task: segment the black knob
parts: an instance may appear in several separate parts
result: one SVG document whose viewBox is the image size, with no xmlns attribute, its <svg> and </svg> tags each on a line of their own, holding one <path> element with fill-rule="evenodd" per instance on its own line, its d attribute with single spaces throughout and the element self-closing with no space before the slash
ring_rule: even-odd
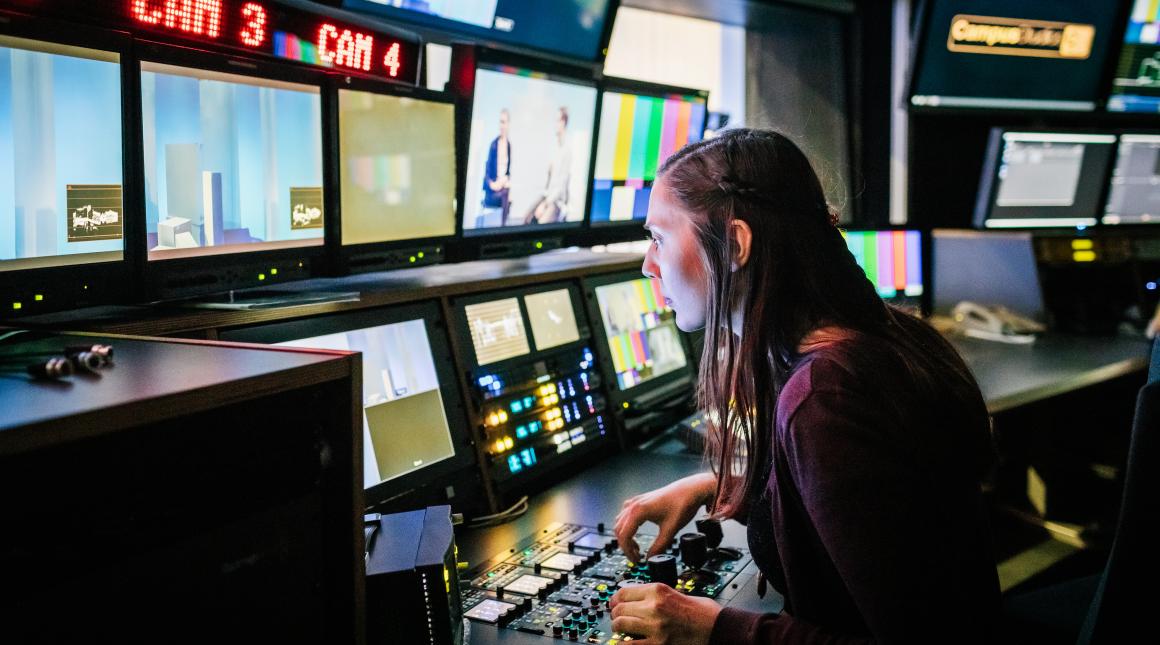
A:
<svg viewBox="0 0 1160 645">
<path fill-rule="evenodd" d="M 569 583 L 569 573 L 561 573 L 559 578 L 559 582 L 560 586 L 567 586 Z"/>
<path fill-rule="evenodd" d="M 538 562 L 533 565 L 533 567 L 534 573 L 539 574 L 542 572 L 542 564 Z"/>
<path fill-rule="evenodd" d="M 567 545 L 568 551 L 570 553 L 575 551 L 576 545 L 575 541 L 569 541 Z"/>
<path fill-rule="evenodd" d="M 708 547 L 711 549 L 715 549 L 720 545 L 723 538 L 723 534 L 720 521 L 715 519 L 704 519 L 695 521 L 695 525 L 698 531 L 706 536 Z"/>
<path fill-rule="evenodd" d="M 521 608 L 523 612 L 531 611 L 533 607 L 533 603 L 531 598 L 524 598 L 521 604 Z"/>
<path fill-rule="evenodd" d="M 594 609 L 589 609 L 587 612 L 587 621 L 590 623 L 595 623 L 597 619 L 596 610 Z"/>
<path fill-rule="evenodd" d="M 661 554 L 648 557 L 648 566 L 652 581 L 662 583 L 674 588 L 677 583 L 677 562 L 674 556 L 666 554 Z"/>
<path fill-rule="evenodd" d="M 563 628 L 560 624 L 552 625 L 552 633 L 554 637 L 559 638 L 563 636 Z"/>
<path fill-rule="evenodd" d="M 505 589 L 501 586 L 495 589 L 496 599 L 503 599 L 505 594 Z"/>
<path fill-rule="evenodd" d="M 589 598 L 589 604 L 594 608 L 599 606 L 600 599 L 596 596 L 593 596 Z"/>
<path fill-rule="evenodd" d="M 601 552 L 597 551 L 596 551 L 592 553 L 591 558 L 593 562 L 594 563 L 599 562 L 602 560 L 602 556 Z"/>
<path fill-rule="evenodd" d="M 501 612 L 498 617 L 498 625 L 501 627 L 505 626 L 511 622 L 516 616 L 516 612 L 509 608 Z"/>
<path fill-rule="evenodd" d="M 602 522 L 597 524 L 597 532 L 603 534 L 605 530 L 605 524 Z"/>
<path fill-rule="evenodd" d="M 538 599 L 542 601 L 546 601 L 550 592 L 548 588 L 545 587 L 538 590 L 537 595 Z"/>
<path fill-rule="evenodd" d="M 571 640 L 577 640 L 579 636 L 579 632 L 577 627 L 574 626 L 568 630 L 568 638 Z"/>
<path fill-rule="evenodd" d="M 706 536 L 701 533 L 686 533 L 681 535 L 679 539 L 681 558 L 684 564 L 689 567 L 695 569 L 700 569 L 705 563 L 707 559 L 707 543 Z"/>
<path fill-rule="evenodd" d="M 619 548 L 619 544 L 618 539 L 614 538 L 610 540 L 609 545 L 611 549 L 611 550 L 615 550 Z"/>
</svg>

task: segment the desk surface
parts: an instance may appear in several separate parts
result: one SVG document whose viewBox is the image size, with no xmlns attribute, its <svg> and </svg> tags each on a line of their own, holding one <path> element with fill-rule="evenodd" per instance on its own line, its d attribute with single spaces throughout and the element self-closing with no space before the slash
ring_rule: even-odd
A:
<svg viewBox="0 0 1160 645">
<path fill-rule="evenodd" d="M 1095 337 L 1047 334 L 1031 345 L 1012 345 L 968 338 L 956 337 L 951 341 L 963 356 L 978 381 L 989 411 L 994 414 L 1137 372 L 1141 373 L 1140 386 L 1144 383 L 1143 372 L 1147 369 L 1152 342 L 1139 337 Z"/>
</svg>

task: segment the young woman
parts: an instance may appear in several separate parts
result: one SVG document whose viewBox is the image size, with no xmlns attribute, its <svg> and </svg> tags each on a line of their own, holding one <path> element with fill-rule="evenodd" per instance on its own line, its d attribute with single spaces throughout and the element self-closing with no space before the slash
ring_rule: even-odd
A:
<svg viewBox="0 0 1160 645">
<path fill-rule="evenodd" d="M 686 596 L 658 583 L 622 589 L 612 599 L 613 628 L 658 643 L 989 642 L 998 619 L 999 590 L 981 484 L 993 458 L 989 419 L 978 386 L 953 348 L 925 323 L 885 305 L 848 250 L 810 163 L 793 143 L 775 132 L 737 129 L 682 149 L 662 164 L 653 187 L 646 223 L 652 240 L 642 271 L 658 280 L 682 330 L 705 329 L 705 351 L 700 368 L 699 403 L 719 422 L 712 445 L 713 473 L 695 475 L 625 501 L 615 531 L 626 552 L 636 561 L 664 549 L 703 504 L 715 515 L 747 523 L 749 548 L 765 579 L 786 598 L 783 613 L 774 616 L 721 608 L 713 600 Z M 640 554 L 632 536 L 646 520 L 660 526 L 650 554 Z"/>
</svg>

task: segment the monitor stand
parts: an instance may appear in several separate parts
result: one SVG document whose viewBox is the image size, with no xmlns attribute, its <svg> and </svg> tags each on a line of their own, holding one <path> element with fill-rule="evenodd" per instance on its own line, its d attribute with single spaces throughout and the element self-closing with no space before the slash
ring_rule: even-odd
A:
<svg viewBox="0 0 1160 645">
<path fill-rule="evenodd" d="M 252 289 L 248 290 L 233 290 L 205 297 L 173 303 L 185 307 L 208 309 L 247 310 L 280 308 L 339 302 L 356 302 L 360 300 L 360 292 L 289 291 L 266 289 Z"/>
</svg>

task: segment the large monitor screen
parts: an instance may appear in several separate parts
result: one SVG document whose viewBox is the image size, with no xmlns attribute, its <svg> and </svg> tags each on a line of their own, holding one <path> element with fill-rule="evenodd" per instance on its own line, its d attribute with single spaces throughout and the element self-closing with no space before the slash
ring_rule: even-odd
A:
<svg viewBox="0 0 1160 645">
<path fill-rule="evenodd" d="M 538 352 L 580 340 L 580 336 L 570 291 L 566 288 L 523 296 L 528 315 L 534 343 Z"/>
<path fill-rule="evenodd" d="M 1107 107 L 1110 111 L 1160 113 L 1160 5 L 1152 0 L 1133 0 Z"/>
<path fill-rule="evenodd" d="M 596 92 L 594 87 L 510 67 L 480 67 L 476 73 L 466 177 L 463 230 L 470 235 L 507 228 L 582 223 L 587 200 L 588 174 L 594 123 Z"/>
<path fill-rule="evenodd" d="M 591 61 L 602 57 L 602 40 L 611 0 L 343 0 L 343 7 L 362 11 L 380 13 L 394 18 L 477 36 L 484 41 L 492 40 L 554 53 L 568 57 Z"/>
<path fill-rule="evenodd" d="M 848 248 L 876 288 L 880 296 L 887 299 L 919 298 L 923 293 L 921 232 L 914 230 L 881 230 L 877 231 L 845 231 L 844 235 Z"/>
<path fill-rule="evenodd" d="M 1103 224 L 1145 224 L 1160 223 L 1160 134 L 1124 134 L 1119 136 L 1119 145 L 1110 183 L 1108 197 L 1102 220 Z"/>
<path fill-rule="evenodd" d="M 123 160 L 120 58 L 116 53 L 0 36 L 0 271 L 28 269 L 120 260 L 123 256 Z"/>
<path fill-rule="evenodd" d="M 674 311 L 665 305 L 658 281 L 641 278 L 595 287 L 595 293 L 619 390 L 624 390 L 685 367 L 688 362 L 677 330 Z"/>
<path fill-rule="evenodd" d="M 465 317 L 468 324 L 476 358 L 477 365 L 481 366 L 530 353 L 529 345 L 518 300 L 513 297 L 469 305 L 465 305 Z"/>
<path fill-rule="evenodd" d="M 142 61 L 141 81 L 148 258 L 152 260 L 321 245 L 323 241 L 321 102 L 318 87 Z"/>
<path fill-rule="evenodd" d="M 657 169 L 669 156 L 689 143 L 700 141 L 703 137 L 707 113 L 705 97 L 673 94 L 661 96 L 605 91 L 602 98 L 593 183 L 591 222 L 595 224 L 645 219 L 651 188 Z"/>
<path fill-rule="evenodd" d="M 454 105 L 448 103 L 344 89 L 338 91 L 341 183 L 341 216 L 342 244 L 347 245 L 450 236 L 455 233 L 456 183 Z"/>
<path fill-rule="evenodd" d="M 976 231 L 936 230 L 932 233 L 932 285 L 934 314 L 950 315 L 958 302 L 969 301 L 987 305 L 1001 305 L 1014 312 L 1043 322 L 1045 310 L 1031 233 L 1023 231 Z"/>
<path fill-rule="evenodd" d="M 1094 225 L 1102 205 L 1101 200 L 1116 139 L 1116 135 L 1055 132 L 1021 132 L 994 130 L 991 137 L 976 206 L 976 223 L 989 228 L 1081 226 Z"/>
<path fill-rule="evenodd" d="M 1101 78 L 1116 20 L 1119 3 L 1084 0 L 1028 0 L 1017 3 L 1000 0 L 935 0 L 928 2 L 919 39 L 919 54 L 914 64 L 911 101 L 914 106 L 1025 109 L 1092 110 L 1101 95 Z"/>
<path fill-rule="evenodd" d="M 364 486 L 368 488 L 456 456 L 428 335 L 422 319 L 279 343 L 281 345 L 362 352 L 363 366 L 363 402 Z"/>
</svg>

